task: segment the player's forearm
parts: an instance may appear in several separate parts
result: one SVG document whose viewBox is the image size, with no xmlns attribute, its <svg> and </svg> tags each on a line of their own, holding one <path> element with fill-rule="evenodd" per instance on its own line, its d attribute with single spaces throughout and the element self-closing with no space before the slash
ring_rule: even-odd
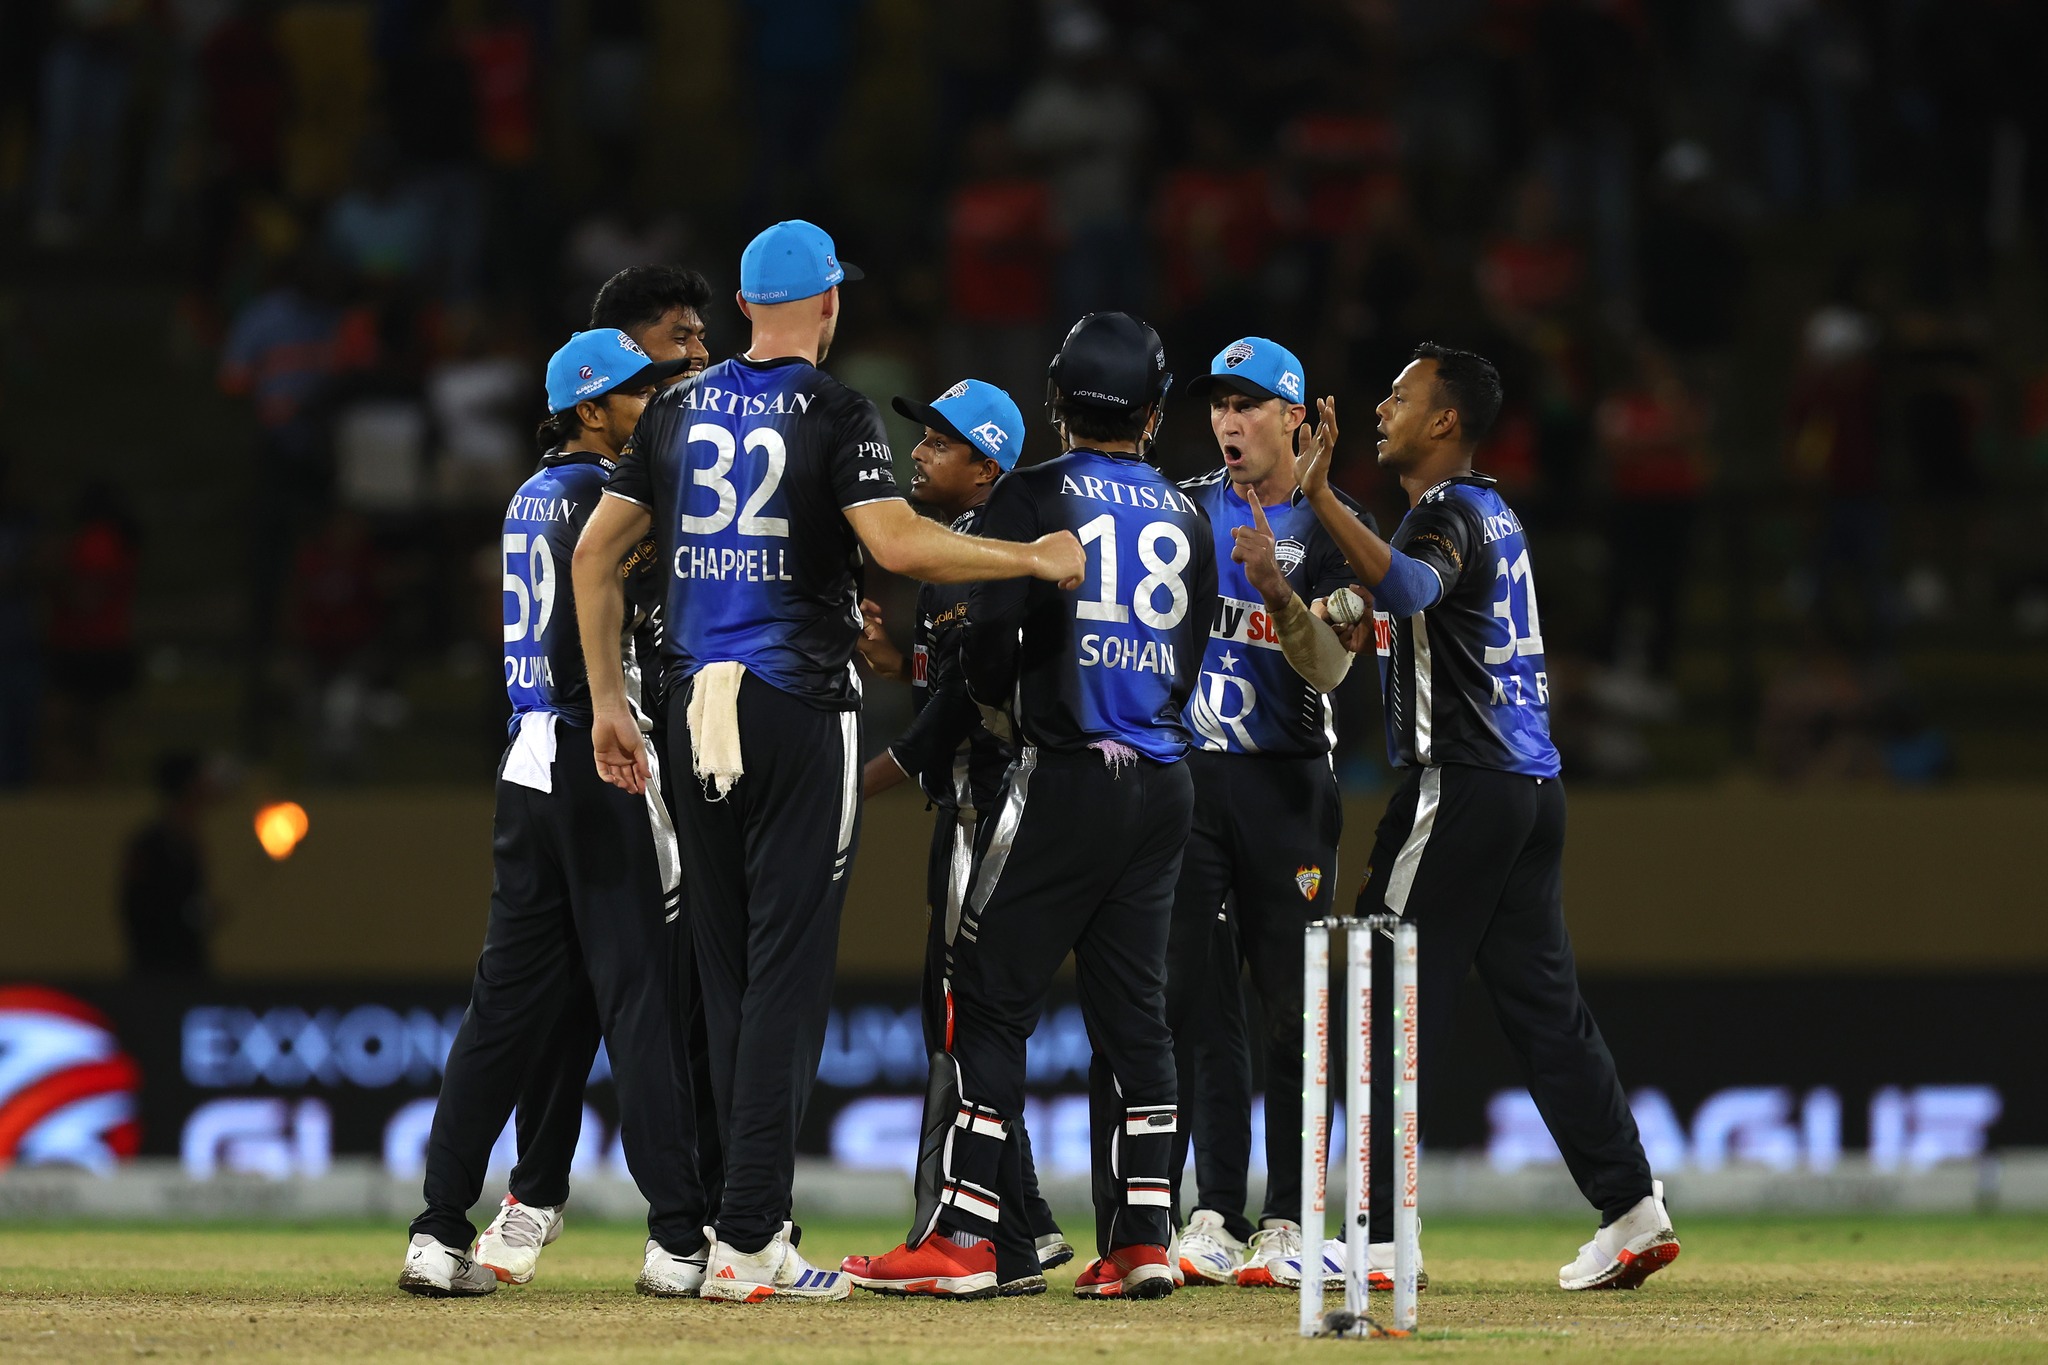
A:
<svg viewBox="0 0 2048 1365">
<path fill-rule="evenodd" d="M 885 752 L 869 759 L 864 767 L 862 777 L 862 799 L 870 798 L 903 782 L 908 774 L 889 752 Z"/>
<path fill-rule="evenodd" d="M 1369 527 L 1331 489 L 1325 488 L 1309 498 L 1311 508 L 1350 566 L 1367 587 L 1376 588 L 1389 569 L 1393 548 Z"/>
<path fill-rule="evenodd" d="M 615 563 L 609 571 L 584 555 L 580 546 L 572 565 L 580 638 L 593 710 L 604 711 L 625 705 L 625 686 L 619 642 L 624 622 L 623 594 Z"/>
<path fill-rule="evenodd" d="M 578 540 L 571 565 L 581 644 L 593 709 L 600 712 L 625 707 L 625 686 L 619 642 L 623 630 L 625 606 L 618 565 L 649 524 L 646 510 L 622 498 L 601 498 Z"/>
<path fill-rule="evenodd" d="M 920 517 L 899 527 L 895 534 L 869 547 L 885 569 L 928 583 L 961 583 L 1033 576 L 1037 570 L 1040 552 L 1034 545 L 963 535 Z"/>
<path fill-rule="evenodd" d="M 1350 668 L 1352 657 L 1331 626 L 1313 613 L 1298 596 L 1291 595 L 1274 613 L 1283 655 L 1296 672 L 1320 692 L 1330 692 L 1340 685 Z"/>
</svg>

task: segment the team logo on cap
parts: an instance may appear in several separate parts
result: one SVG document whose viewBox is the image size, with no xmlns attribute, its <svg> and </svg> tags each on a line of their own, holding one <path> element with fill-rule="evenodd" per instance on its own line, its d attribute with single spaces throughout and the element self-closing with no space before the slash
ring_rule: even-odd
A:
<svg viewBox="0 0 2048 1365">
<path fill-rule="evenodd" d="M 962 396 L 968 392 L 968 382 L 963 380 L 956 383 L 940 395 L 936 401 L 943 402 Z"/>
<path fill-rule="evenodd" d="M 1234 343 L 1223 353 L 1222 360 L 1226 369 L 1235 369 L 1255 354 L 1254 348 L 1247 342 L 1239 341 Z"/>
<path fill-rule="evenodd" d="M 1297 401 L 1300 399 L 1302 381 L 1299 375 L 1291 371 L 1287 371 L 1282 373 L 1277 382 L 1278 389 L 1286 396 Z"/>
<path fill-rule="evenodd" d="M 581 379 L 588 380 L 592 378 L 594 372 L 591 366 L 585 365 L 579 368 L 578 374 Z"/>
<path fill-rule="evenodd" d="M 621 348 L 636 356 L 646 359 L 646 354 L 631 337 L 621 332 L 617 338 Z"/>
<path fill-rule="evenodd" d="M 988 421 L 972 429 L 968 434 L 993 455 L 999 451 L 1008 438 L 1008 433 L 994 421 Z"/>
<path fill-rule="evenodd" d="M 36 985 L 0 986 L 0 1056 L 10 1060 L 0 1084 L 0 1169 L 10 1165 L 67 1164 L 102 1171 L 136 1154 L 140 1140 L 136 1106 L 142 1075 L 98 1010 L 74 997 Z"/>
<path fill-rule="evenodd" d="M 1305 899 L 1312 902 L 1318 896 L 1323 874 L 1319 866 L 1306 865 L 1298 868 L 1295 874 L 1295 880 L 1298 888 Z"/>
</svg>

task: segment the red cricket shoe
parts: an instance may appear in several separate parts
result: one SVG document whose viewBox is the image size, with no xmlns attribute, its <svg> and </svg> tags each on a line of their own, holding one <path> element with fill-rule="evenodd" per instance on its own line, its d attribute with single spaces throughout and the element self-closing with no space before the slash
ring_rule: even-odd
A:
<svg viewBox="0 0 2048 1365">
<path fill-rule="evenodd" d="M 933 1234 L 915 1249 L 904 1245 L 877 1257 L 849 1256 L 842 1261 L 841 1269 L 857 1287 L 887 1296 L 921 1296 L 963 1300 L 994 1298 L 998 1292 L 995 1249 L 991 1240 L 984 1239 L 965 1249 L 941 1234 Z"/>
<path fill-rule="evenodd" d="M 1133 1245 L 1114 1249 L 1107 1256 L 1092 1261 L 1077 1277 L 1074 1290 L 1076 1297 L 1147 1299 L 1164 1297 L 1174 1292 L 1175 1282 L 1165 1249 L 1151 1245 Z"/>
</svg>

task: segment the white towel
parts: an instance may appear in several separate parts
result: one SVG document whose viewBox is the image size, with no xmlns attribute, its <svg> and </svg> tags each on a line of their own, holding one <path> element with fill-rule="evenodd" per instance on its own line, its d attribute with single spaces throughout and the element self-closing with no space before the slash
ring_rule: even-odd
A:
<svg viewBox="0 0 2048 1365">
<path fill-rule="evenodd" d="M 506 781 L 544 793 L 552 792 L 552 765 L 556 754 L 555 713 L 530 710 L 521 714 L 519 727 L 505 757 L 501 775 Z"/>
<path fill-rule="evenodd" d="M 737 714 L 739 686 L 746 669 L 738 662 L 717 662 L 705 665 L 694 677 L 686 716 L 691 736 L 693 768 L 698 779 L 711 785 L 713 799 L 726 796 L 744 773 Z"/>
</svg>

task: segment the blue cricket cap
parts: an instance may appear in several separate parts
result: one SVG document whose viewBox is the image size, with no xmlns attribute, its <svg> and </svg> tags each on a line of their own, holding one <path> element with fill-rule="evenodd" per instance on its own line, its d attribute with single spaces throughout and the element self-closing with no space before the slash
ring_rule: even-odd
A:
<svg viewBox="0 0 2048 1365">
<path fill-rule="evenodd" d="M 788 220 L 774 224 L 757 235 L 743 251 L 740 272 L 740 295 L 749 303 L 771 304 L 790 302 L 822 294 L 842 282 L 864 279 L 862 270 L 838 259 L 833 239 L 819 227 L 804 220 Z"/>
<path fill-rule="evenodd" d="M 1190 393 L 1200 396 L 1213 386 L 1225 386 L 1260 400 L 1276 397 L 1289 404 L 1306 403 L 1305 370 L 1299 358 L 1284 346 L 1265 338 L 1247 337 L 1233 342 L 1213 358 L 1210 372 L 1189 386 Z"/>
<path fill-rule="evenodd" d="M 930 404 L 921 404 L 900 396 L 893 398 L 892 407 L 904 417 L 953 436 L 976 449 L 983 457 L 994 460 L 1006 472 L 1014 468 L 1023 444 L 1024 424 L 1020 409 L 1003 389 L 977 379 L 965 379 L 952 386 Z"/>
<path fill-rule="evenodd" d="M 616 329 L 603 328 L 577 332 L 549 359 L 545 383 L 549 413 L 559 413 L 583 400 L 598 398 L 616 389 L 657 383 L 682 371 L 686 358 L 654 363 L 629 335 Z"/>
</svg>

